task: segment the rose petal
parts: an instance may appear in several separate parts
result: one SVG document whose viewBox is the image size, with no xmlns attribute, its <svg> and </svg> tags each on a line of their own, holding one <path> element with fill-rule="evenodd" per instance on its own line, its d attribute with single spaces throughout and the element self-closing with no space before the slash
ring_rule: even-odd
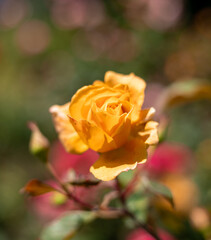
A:
<svg viewBox="0 0 211 240">
<path fill-rule="evenodd" d="M 143 141 L 140 137 L 138 137 L 130 140 L 123 146 L 121 148 L 101 154 L 100 157 L 93 165 L 90 169 L 91 173 L 97 178 L 104 181 L 108 181 L 113 179 L 122 172 L 125 171 L 129 171 L 127 170 L 134 169 L 139 163 L 143 163 L 145 162 L 147 158 L 147 154 L 146 147 Z"/>
<path fill-rule="evenodd" d="M 125 92 L 118 90 L 114 89 L 104 84 L 94 84 L 96 85 L 92 85 L 83 87 L 76 92 L 76 94 L 72 97 L 69 108 L 69 112 L 71 117 L 77 120 L 86 119 L 92 102 L 95 102 L 100 100 L 101 99 L 105 100 L 111 97 L 119 97 Z"/>
<path fill-rule="evenodd" d="M 125 75 L 113 72 L 114 71 L 107 71 L 105 75 L 105 83 L 112 87 L 116 85 L 121 84 L 127 85 L 130 93 L 130 100 L 133 105 L 134 105 L 134 109 L 132 115 L 132 122 L 133 122 L 137 121 L 139 114 L 139 112 L 143 103 L 144 99 L 144 92 L 146 85 L 145 81 L 132 73 L 128 75 Z"/>
<path fill-rule="evenodd" d="M 113 138 L 111 137 L 105 132 L 100 128 L 94 124 L 91 123 L 86 120 L 82 120 L 78 121 L 70 116 L 69 117 L 70 121 L 77 132 L 83 141 L 93 150 L 97 152 L 104 152 L 112 150 L 117 148 L 118 147 L 115 142 Z"/>
<path fill-rule="evenodd" d="M 140 111 L 140 114 L 139 123 L 143 123 L 148 121 L 151 120 L 155 113 L 155 109 L 152 107 L 148 109 L 144 109 Z"/>
<path fill-rule="evenodd" d="M 93 83 L 93 85 L 105 86 L 107 85 L 103 82 L 99 80 L 95 80 Z"/>
<path fill-rule="evenodd" d="M 157 129 L 158 123 L 154 121 L 148 121 L 144 126 L 142 131 L 139 131 L 138 133 L 142 138 L 145 143 L 146 144 L 150 145 L 157 144 L 159 140 L 158 133 L 157 134 Z"/>
<path fill-rule="evenodd" d="M 67 104 L 61 106 L 57 105 L 52 106 L 49 110 L 52 115 L 55 127 L 57 132 L 58 132 L 60 141 L 61 141 L 65 148 L 67 152 L 76 153 L 80 154 L 88 150 L 88 146 L 83 142 L 75 130 L 72 126 L 67 115 L 69 112 L 69 104 L 71 103 L 65 103 Z"/>
<path fill-rule="evenodd" d="M 153 117 L 155 113 L 155 109 L 152 107 L 151 108 L 145 109 L 139 111 L 139 117 L 135 123 L 134 121 L 132 125 L 137 128 L 139 126 L 144 123 L 145 123 L 153 118 Z"/>
<path fill-rule="evenodd" d="M 88 120 L 90 121 L 94 121 L 96 124 L 98 126 L 104 130 L 109 136 L 114 137 L 116 132 L 123 126 L 125 130 L 124 131 L 124 132 L 128 132 L 127 133 L 126 139 L 127 138 L 130 132 L 130 127 L 131 123 L 130 118 L 130 110 L 128 113 L 126 112 L 119 115 L 120 114 L 111 114 L 108 110 L 106 111 L 103 110 L 98 108 L 96 105 L 97 104 L 93 104 L 90 110 Z"/>
<path fill-rule="evenodd" d="M 113 115 L 108 112 L 101 110 L 94 104 L 91 109 L 90 114 L 90 120 L 93 121 L 101 128 L 111 136 L 112 136 L 113 129 L 119 126 L 124 120 L 127 116 L 129 114 L 125 113 L 119 116 L 117 115 Z"/>
</svg>

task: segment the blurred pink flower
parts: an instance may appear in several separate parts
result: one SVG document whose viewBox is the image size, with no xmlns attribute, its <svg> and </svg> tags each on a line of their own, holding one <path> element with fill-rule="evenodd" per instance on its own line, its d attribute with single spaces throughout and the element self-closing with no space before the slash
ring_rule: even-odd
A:
<svg viewBox="0 0 211 240">
<path fill-rule="evenodd" d="M 162 30 L 166 30 L 173 27 L 178 24 L 178 23 L 182 16 L 183 11 L 184 1 L 182 0 L 176 0 L 178 1 L 170 0 L 156 0 L 158 1 L 148 0 L 149 1 L 144 0 L 144 1 L 146 5 L 146 10 L 144 18 L 144 20 L 148 26 L 152 27 L 153 29 Z"/>
<path fill-rule="evenodd" d="M 35 20 L 30 20 L 25 22 L 20 26 L 19 27 L 15 35 L 15 41 L 18 47 L 21 52 L 22 53 L 26 55 L 36 55 L 41 53 L 46 50 L 50 43 L 51 39 L 51 34 L 50 27 L 43 21 L 33 19 Z"/>
<path fill-rule="evenodd" d="M 156 239 L 144 230 L 142 229 L 138 229 L 129 234 L 127 238 L 125 239 L 128 240 L 154 240 Z M 162 230 L 160 230 L 159 229 L 158 234 L 161 240 L 175 240 L 175 238 L 174 238 L 166 232 Z"/>
<path fill-rule="evenodd" d="M 59 0 L 55 0 L 52 5 L 51 14 L 52 19 L 57 26 L 62 29 L 88 28 L 90 29 L 99 25 L 105 20 L 105 10 L 103 5 L 101 1 L 95 0 L 88 0 L 90 1 L 82 0 L 65 0 L 61 1 Z"/>
<path fill-rule="evenodd" d="M 64 178 L 68 172 L 69 170 L 73 169 L 78 176 L 82 175 L 86 177 L 92 176 L 90 175 L 89 169 L 92 165 L 98 158 L 99 157 L 97 153 L 91 150 L 91 149 L 80 155 L 72 154 L 66 152 L 64 148 L 60 142 L 56 142 L 53 146 L 50 152 L 50 160 L 56 172 L 60 178 Z"/>
<path fill-rule="evenodd" d="M 178 1 L 170 0 L 131 0 L 129 1 L 125 1 L 126 16 L 131 24 L 136 28 L 143 28 L 144 24 L 142 23 L 144 23 L 151 28 L 161 31 L 164 31 L 174 27 L 178 25 L 182 18 L 183 14 L 184 4 L 184 0 L 176 0 Z"/>
<path fill-rule="evenodd" d="M 30 10 L 30 6 L 28 2 L 24 0 L 18 0 L 20 1 L 12 0 L 7 0 L 5 1 L 0 1 L 0 26 L 6 29 L 14 28 L 15 27 L 28 15 L 29 15 Z"/>
<path fill-rule="evenodd" d="M 145 166 L 147 171 L 151 174 L 156 176 L 171 173 L 183 173 L 189 171 L 192 165 L 193 165 L 192 160 L 192 155 L 190 150 L 185 146 L 180 144 L 172 143 L 161 143 L 157 148 L 153 154 L 149 159 Z"/>
</svg>

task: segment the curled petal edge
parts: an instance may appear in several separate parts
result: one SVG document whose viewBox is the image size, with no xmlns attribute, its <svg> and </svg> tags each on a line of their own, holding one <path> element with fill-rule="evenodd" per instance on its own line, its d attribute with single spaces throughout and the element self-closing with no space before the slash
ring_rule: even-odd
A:
<svg viewBox="0 0 211 240">
<path fill-rule="evenodd" d="M 147 158 L 147 151 L 146 146 L 143 141 L 141 137 L 136 137 L 138 138 L 133 138 L 131 139 L 124 145 L 122 147 L 115 150 L 100 154 L 100 156 L 98 160 L 91 166 L 90 171 L 95 177 L 99 179 L 104 181 L 108 181 L 112 180 L 122 172 L 125 171 L 131 170 L 136 168 L 137 164 L 143 163 L 146 162 Z"/>
<path fill-rule="evenodd" d="M 144 126 L 143 130 L 138 132 L 138 135 L 141 136 L 145 144 L 149 145 L 153 145 L 158 143 L 159 140 L 158 133 L 157 129 L 158 123 L 154 121 L 148 121 Z"/>
<path fill-rule="evenodd" d="M 49 110 L 52 115 L 53 120 L 55 128 L 59 136 L 60 141 L 61 141 L 64 146 L 66 151 L 72 153 L 81 154 L 86 151 L 88 150 L 88 146 L 82 141 L 80 137 L 70 123 L 67 115 L 69 110 L 69 103 L 60 106 L 58 105 L 53 105 Z"/>
</svg>

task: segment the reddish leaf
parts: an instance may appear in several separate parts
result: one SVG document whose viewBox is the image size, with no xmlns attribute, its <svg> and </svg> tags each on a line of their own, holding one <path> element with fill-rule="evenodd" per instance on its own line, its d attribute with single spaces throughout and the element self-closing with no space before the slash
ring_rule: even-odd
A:
<svg viewBox="0 0 211 240">
<path fill-rule="evenodd" d="M 42 182 L 38 180 L 34 179 L 35 180 L 32 180 L 26 184 L 26 185 L 22 190 L 21 188 L 21 192 L 26 193 L 31 196 L 36 196 L 44 194 L 50 192 L 54 191 L 58 191 L 58 190 L 54 188 L 49 185 Z"/>
</svg>

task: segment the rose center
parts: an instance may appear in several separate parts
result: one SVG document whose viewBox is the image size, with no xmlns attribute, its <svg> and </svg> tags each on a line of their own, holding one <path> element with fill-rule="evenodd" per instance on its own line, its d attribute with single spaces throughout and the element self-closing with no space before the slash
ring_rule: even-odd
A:
<svg viewBox="0 0 211 240">
<path fill-rule="evenodd" d="M 118 116 L 124 113 L 122 106 L 122 105 L 121 103 L 117 104 L 119 103 L 111 103 L 107 105 L 107 107 L 106 111 L 111 114 L 114 115 L 118 115 Z"/>
</svg>

